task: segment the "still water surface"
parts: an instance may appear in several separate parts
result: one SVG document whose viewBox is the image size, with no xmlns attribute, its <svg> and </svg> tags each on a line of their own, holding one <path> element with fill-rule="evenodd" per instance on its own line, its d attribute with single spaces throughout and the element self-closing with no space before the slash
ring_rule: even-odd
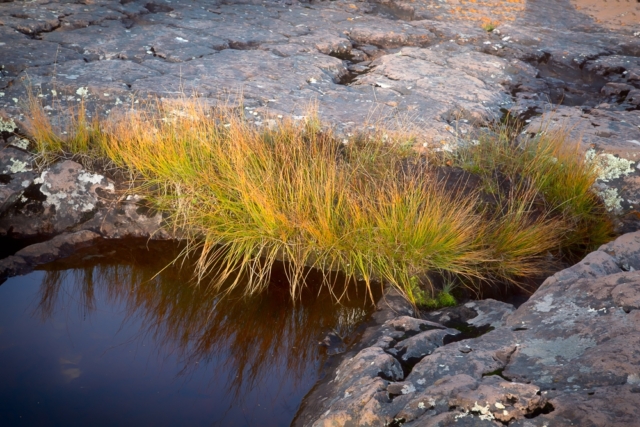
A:
<svg viewBox="0 0 640 427">
<path fill-rule="evenodd" d="M 222 299 L 202 286 L 190 285 L 188 268 L 170 267 L 157 274 L 176 254 L 177 248 L 169 244 L 154 244 L 148 250 L 146 242 L 129 242 L 125 247 L 100 247 L 22 277 L 11 278 L 0 286 L 0 426 L 288 426 L 303 398 L 317 380 L 327 356 L 318 345 L 318 340 L 332 329 L 346 335 L 366 316 L 371 307 L 362 289 L 340 305 L 334 304 L 329 293 L 310 286 L 300 301 L 292 305 L 284 277 L 275 272 L 268 292 L 257 297 L 243 298 L 233 294 Z"/>
</svg>

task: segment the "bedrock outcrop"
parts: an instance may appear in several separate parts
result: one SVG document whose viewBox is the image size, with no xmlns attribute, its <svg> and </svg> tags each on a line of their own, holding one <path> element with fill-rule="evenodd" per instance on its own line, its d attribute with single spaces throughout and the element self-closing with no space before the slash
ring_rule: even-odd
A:
<svg viewBox="0 0 640 427">
<path fill-rule="evenodd" d="M 602 180 L 600 191 L 609 208 L 622 215 L 627 230 L 636 230 L 640 208 L 638 157 L 640 147 L 640 4 L 622 1 L 606 7 L 591 0 L 370 0 L 366 1 L 226 0 L 112 0 L 72 1 L 34 0 L 0 2 L 0 129 L 15 132 L 4 124 L 13 119 L 19 135 L 26 134 L 24 100 L 29 90 L 40 99 L 55 124 L 68 109 L 84 101 L 95 114 L 110 114 L 114 109 L 134 107 L 149 96 L 164 98 L 196 94 L 213 104 L 242 102 L 248 117 L 258 126 L 277 114 L 302 118 L 313 104 L 322 120 L 346 134 L 366 126 L 382 125 L 417 131 L 416 145 L 448 149 L 471 138 L 474 130 L 509 114 L 525 124 L 524 133 L 532 135 L 549 128 L 566 128 L 588 148 L 627 160 L 630 165 L 614 179 Z M 3 189 L 15 196 L 21 189 Z"/>
<path fill-rule="evenodd" d="M 25 100 L 30 90 L 56 125 L 61 123 L 67 110 L 85 102 L 91 114 L 109 115 L 115 109 L 135 107 L 147 97 L 167 98 L 195 94 L 212 103 L 241 103 L 256 127 L 277 114 L 302 119 L 313 103 L 321 119 L 346 134 L 367 126 L 412 129 L 419 135 L 415 145 L 447 150 L 473 139 L 474 131 L 508 115 L 519 120 L 524 136 L 555 128 L 565 128 L 604 165 L 598 188 L 610 209 L 617 212 L 627 230 L 638 229 L 640 214 L 638 155 L 640 150 L 640 24 L 638 4 L 609 6 L 605 13 L 625 7 L 618 15 L 600 15 L 602 6 L 590 0 L 374 0 L 364 1 L 154 0 L 0 1 L 0 238 L 59 237 L 24 248 L 1 262 L 0 274 L 21 274 L 37 263 L 61 257 L 100 238 L 169 236 L 162 228 L 162 216 L 145 209 L 136 196 L 125 197 L 110 179 L 69 160 L 38 170 L 30 151 Z M 640 404 L 640 296 L 640 236 L 631 232 L 586 257 L 582 262 L 549 278 L 526 304 L 518 308 L 494 301 L 477 302 L 419 320 L 399 296 L 388 294 L 356 351 L 351 351 L 327 382 L 316 387 L 296 418 L 296 425 L 390 425 L 634 426 Z M 486 335 L 470 339 L 453 327 L 460 322 Z"/>
<path fill-rule="evenodd" d="M 528 427 L 539 426 L 636 426 L 640 389 L 640 231 L 627 234 L 589 254 L 579 263 L 548 278 L 526 303 L 515 310 L 511 305 L 491 300 L 471 302 L 463 306 L 427 314 L 426 319 L 414 317 L 411 308 L 395 295 L 387 294 L 374 318 L 374 323 L 364 333 L 360 346 L 346 355 L 339 365 L 307 398 L 294 424 L 301 426 L 480 426 L 503 425 Z M 458 340 L 459 331 L 446 327 L 454 324 L 491 330 L 476 338 Z"/>
</svg>

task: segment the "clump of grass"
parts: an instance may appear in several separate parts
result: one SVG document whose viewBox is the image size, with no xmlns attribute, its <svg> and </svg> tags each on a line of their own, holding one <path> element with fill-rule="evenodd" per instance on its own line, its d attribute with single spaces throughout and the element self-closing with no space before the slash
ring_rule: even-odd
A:
<svg viewBox="0 0 640 427">
<path fill-rule="evenodd" d="M 480 177 L 485 192 L 491 194 L 504 213 L 498 221 L 503 224 L 495 229 L 494 239 L 497 249 L 504 245 L 519 246 L 518 253 L 522 250 L 543 253 L 533 250 L 546 232 L 561 236 L 556 249 L 564 257 L 573 258 L 597 247 L 613 237 L 613 226 L 601 200 L 593 190 L 598 174 L 597 164 L 586 161 L 578 141 L 568 141 L 569 131 L 550 132 L 542 131 L 532 138 L 519 138 L 513 124 L 507 122 L 481 135 L 475 144 L 470 144 L 457 150 L 453 163 Z M 541 227 L 540 233 L 532 234 L 526 223 L 534 219 Z M 512 238 L 516 229 L 523 231 L 517 233 L 518 239 Z M 505 268 L 510 269 L 509 264 L 501 262 Z M 512 265 L 517 270 L 521 270 L 522 266 Z M 508 242 L 499 236 L 509 236 Z"/>
<path fill-rule="evenodd" d="M 486 19 L 481 26 L 482 28 L 483 29 L 488 32 L 491 32 L 495 30 L 499 24 L 499 22 L 495 21 L 493 21 Z"/>
<path fill-rule="evenodd" d="M 29 120 L 30 126 L 29 130 L 36 145 L 36 150 L 41 155 L 40 164 L 48 164 L 58 158 L 71 155 L 91 159 L 105 158 L 106 154 L 103 150 L 104 142 L 99 140 L 105 136 L 101 129 L 101 123 L 97 116 L 91 118 L 86 108 L 86 104 L 83 100 L 73 107 L 69 107 L 68 114 L 59 117 L 66 123 L 58 123 L 55 127 L 51 122 L 46 112 L 43 108 L 39 99 L 30 91 L 26 104 L 30 114 Z"/>
<path fill-rule="evenodd" d="M 596 200 L 589 191 L 591 171 L 565 152 L 560 139 L 542 139 L 531 145 L 517 145 L 505 138 L 487 139 L 456 154 L 454 163 L 481 177 L 484 188 L 458 192 L 448 190 L 436 172 L 437 165 L 407 148 L 405 137 L 373 132 L 356 136 L 342 143 L 312 115 L 301 121 L 283 119 L 259 128 L 233 108 L 213 108 L 196 98 L 151 103 L 113 115 L 107 120 L 88 122 L 80 109 L 63 139 L 36 105 L 32 103 L 32 133 L 41 152 L 50 155 L 72 152 L 103 156 L 136 177 L 136 192 L 143 192 L 155 208 L 166 213 L 172 226 L 189 240 L 187 253 L 199 253 L 196 275 L 202 281 L 215 268 L 217 279 L 211 284 L 218 288 L 231 277 L 249 277 L 242 284 L 247 295 L 259 292 L 267 285 L 271 269 L 276 260 L 286 260 L 291 296 L 298 297 L 308 267 L 345 273 L 346 278 L 364 280 L 369 288 L 375 283 L 390 283 L 415 302 L 424 299 L 426 305 L 448 305 L 455 301 L 447 290 L 440 292 L 427 280 L 418 286 L 413 278 L 437 274 L 462 277 L 465 283 L 515 282 L 518 277 L 540 274 L 548 270 L 547 253 L 585 244 L 584 235 L 602 219 Z M 493 203 L 485 203 L 487 193 L 493 196 Z M 503 175 L 513 182 L 505 188 Z M 331 286 L 328 273 L 324 281 Z"/>
<path fill-rule="evenodd" d="M 412 301 L 419 307 L 429 309 L 434 309 L 453 306 L 457 305 L 457 301 L 451 292 L 453 288 L 451 282 L 446 283 L 441 289 L 434 292 L 428 292 L 421 286 L 418 278 L 415 276 L 409 280 L 409 289 L 408 293 Z"/>
</svg>

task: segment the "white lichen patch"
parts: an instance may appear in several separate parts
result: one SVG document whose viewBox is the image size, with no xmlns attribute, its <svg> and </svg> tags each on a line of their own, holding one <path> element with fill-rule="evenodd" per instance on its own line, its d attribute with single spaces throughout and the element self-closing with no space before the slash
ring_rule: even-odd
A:
<svg viewBox="0 0 640 427">
<path fill-rule="evenodd" d="M 474 405 L 471 409 L 471 412 L 475 412 L 479 414 L 479 418 L 482 420 L 486 420 L 489 421 L 494 419 L 494 417 L 490 410 L 490 406 L 488 405 L 484 406 L 484 407 L 479 405 L 476 401 Z"/>
<path fill-rule="evenodd" d="M 550 312 L 553 306 L 553 298 L 551 295 L 547 295 L 541 300 L 543 301 L 538 301 L 535 305 L 535 310 L 541 312 Z"/>
<path fill-rule="evenodd" d="M 591 149 L 586 152 L 585 157 L 585 162 L 595 165 L 598 173 L 597 182 L 594 189 L 595 193 L 601 198 L 607 210 L 616 213 L 622 210 L 622 205 L 623 199 L 618 193 L 618 189 L 607 187 L 604 183 L 626 176 L 634 171 L 633 166 L 635 162 L 606 153 L 597 154 L 595 150 Z"/>
<path fill-rule="evenodd" d="M 623 158 L 617 157 L 608 153 L 603 153 L 597 154 L 595 150 L 591 149 L 586 152 L 585 157 L 585 161 L 596 165 L 598 172 L 598 180 L 605 182 L 625 176 L 633 172 L 632 166 L 634 162 Z"/>
<path fill-rule="evenodd" d="M 606 209 L 611 212 L 619 212 L 622 208 L 622 204 L 623 198 L 618 194 L 618 190 L 615 188 L 606 188 L 601 190 L 595 189 L 596 193 L 602 200 L 604 204 Z"/>
<path fill-rule="evenodd" d="M 459 414 L 454 416 L 455 421 L 456 420 L 466 417 L 468 414 L 469 416 L 469 412 L 465 410 L 465 411 Z"/>
<path fill-rule="evenodd" d="M 5 119 L 1 117 L 0 118 L 0 132 L 13 132 L 17 127 L 13 119 Z"/>
<path fill-rule="evenodd" d="M 22 161 L 18 159 L 12 158 L 9 161 L 12 163 L 3 169 L 3 173 L 8 173 L 12 174 L 30 171 L 32 170 L 31 165 L 27 162 Z"/>
<path fill-rule="evenodd" d="M 82 171 L 78 176 L 78 180 L 83 183 L 98 184 L 99 184 L 105 179 L 103 175 L 89 173 L 85 171 Z"/>
<path fill-rule="evenodd" d="M 27 139 L 21 138 L 14 138 L 11 142 L 10 146 L 11 145 L 17 148 L 19 148 L 25 150 L 27 149 L 29 145 L 29 141 Z"/>
<path fill-rule="evenodd" d="M 559 364 L 573 360 L 582 355 L 587 349 L 595 346 L 596 342 L 590 338 L 583 338 L 575 335 L 567 338 L 557 338 L 553 340 L 533 339 L 527 342 L 527 344 L 520 347 L 522 353 L 531 358 L 538 359 L 541 364 L 551 366 L 556 366 Z"/>
<path fill-rule="evenodd" d="M 86 87 L 81 87 L 76 90 L 76 94 L 82 97 L 87 97 L 89 94 L 88 88 Z"/>
<path fill-rule="evenodd" d="M 404 395 L 412 393 L 416 391 L 415 385 L 414 387 L 413 384 L 406 384 L 402 387 L 401 392 Z"/>
<path fill-rule="evenodd" d="M 635 373 L 633 374 L 628 375 L 627 380 L 627 384 L 633 385 L 637 385 L 640 384 L 640 375 Z"/>
</svg>

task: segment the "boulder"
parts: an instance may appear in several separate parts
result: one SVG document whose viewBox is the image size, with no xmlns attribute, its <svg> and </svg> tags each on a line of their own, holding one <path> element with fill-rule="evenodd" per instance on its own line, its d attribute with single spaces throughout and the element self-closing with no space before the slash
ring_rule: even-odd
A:
<svg viewBox="0 0 640 427">
<path fill-rule="evenodd" d="M 70 160 L 66 160 L 55 164 L 41 172 L 39 176 L 27 185 L 18 201 L 0 217 L 0 234 L 18 238 L 33 237 L 39 235 L 53 235 L 68 231 L 89 220 L 95 215 L 105 198 L 113 194 L 115 190 L 114 184 L 102 175 L 86 171 L 81 165 Z"/>
</svg>

